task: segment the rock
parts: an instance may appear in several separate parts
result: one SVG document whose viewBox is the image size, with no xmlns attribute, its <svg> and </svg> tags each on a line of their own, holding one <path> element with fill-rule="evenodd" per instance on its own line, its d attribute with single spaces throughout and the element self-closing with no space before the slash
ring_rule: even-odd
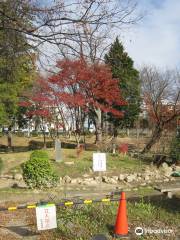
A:
<svg viewBox="0 0 180 240">
<path fill-rule="evenodd" d="M 141 177 L 142 175 L 142 173 L 137 173 L 137 177 Z"/>
<path fill-rule="evenodd" d="M 62 183 L 63 179 L 61 176 L 59 179 L 59 183 Z"/>
<path fill-rule="evenodd" d="M 169 179 L 169 181 L 175 181 L 176 180 L 175 177 L 170 176 Z"/>
<path fill-rule="evenodd" d="M 154 182 L 158 183 L 162 183 L 164 181 L 160 179 L 159 179 Z"/>
<path fill-rule="evenodd" d="M 118 181 L 118 176 L 112 176 L 111 178 L 115 180 L 116 181 Z"/>
<path fill-rule="evenodd" d="M 162 163 L 161 167 L 164 168 L 169 168 L 168 164 L 164 162 L 165 163 Z"/>
<path fill-rule="evenodd" d="M 93 181 L 95 179 L 93 178 L 86 178 L 83 180 L 88 181 Z"/>
<path fill-rule="evenodd" d="M 71 184 L 79 184 L 79 179 L 75 178 L 76 179 L 71 179 Z"/>
<path fill-rule="evenodd" d="M 14 176 L 14 179 L 19 181 L 23 180 L 23 178 L 22 174 L 18 173 L 17 172 Z"/>
<path fill-rule="evenodd" d="M 161 179 L 162 176 L 161 176 L 159 172 L 157 174 L 156 172 L 155 179 Z"/>
<path fill-rule="evenodd" d="M 168 177 L 169 175 L 170 177 L 173 171 L 171 167 L 169 167 L 167 163 L 163 163 L 161 167 L 162 172 L 164 175 L 164 176 Z"/>
<path fill-rule="evenodd" d="M 109 179 L 107 176 L 103 176 L 102 178 L 102 182 L 108 183 Z"/>
<path fill-rule="evenodd" d="M 148 175 L 144 177 L 145 182 L 146 181 L 149 181 L 150 179 L 150 177 Z"/>
<path fill-rule="evenodd" d="M 71 183 L 74 184 L 81 184 L 83 181 L 83 179 L 79 178 L 73 178 L 72 180 L 71 178 Z"/>
<path fill-rule="evenodd" d="M 78 185 L 79 184 L 81 184 L 83 180 L 82 178 L 77 178 Z"/>
<path fill-rule="evenodd" d="M 102 182 L 102 178 L 103 177 L 98 176 L 94 177 L 94 181 L 95 180 L 98 182 Z"/>
<path fill-rule="evenodd" d="M 102 177 L 102 181 L 108 184 L 117 184 L 117 181 L 119 180 L 116 180 L 110 177 L 104 176 Z"/>
<path fill-rule="evenodd" d="M 154 175 L 154 171 L 146 171 L 145 174 L 147 176 L 152 177 Z"/>
<path fill-rule="evenodd" d="M 67 174 L 64 178 L 63 176 L 63 183 L 71 183 L 71 179 Z"/>
<path fill-rule="evenodd" d="M 81 182 L 81 184 L 86 185 L 97 185 L 98 184 L 96 180 L 91 180 L 85 179 L 85 180 Z"/>
<path fill-rule="evenodd" d="M 125 179 L 126 182 L 131 182 L 135 180 L 136 180 L 136 175 L 131 174 L 133 175 L 128 175 Z"/>
<path fill-rule="evenodd" d="M 143 186 L 146 186 L 146 182 L 142 183 L 139 185 Z"/>
<path fill-rule="evenodd" d="M 8 179 L 14 179 L 14 176 L 12 175 L 1 175 L 1 178 Z"/>
<path fill-rule="evenodd" d="M 119 177 L 119 181 L 124 181 L 124 180 L 126 176 L 122 174 L 120 174 Z"/>
<path fill-rule="evenodd" d="M 89 174 L 86 174 L 82 175 L 84 178 L 86 178 L 90 176 Z"/>
<path fill-rule="evenodd" d="M 74 165 L 74 164 L 73 160 L 72 162 L 64 162 L 65 165 Z"/>
<path fill-rule="evenodd" d="M 119 179 L 115 180 L 114 178 L 109 178 L 109 183 L 112 184 L 117 184 L 118 180 Z"/>
<path fill-rule="evenodd" d="M 168 167 L 169 168 L 164 168 L 163 171 L 164 176 L 168 177 L 171 176 L 172 172 L 172 168 Z"/>
</svg>

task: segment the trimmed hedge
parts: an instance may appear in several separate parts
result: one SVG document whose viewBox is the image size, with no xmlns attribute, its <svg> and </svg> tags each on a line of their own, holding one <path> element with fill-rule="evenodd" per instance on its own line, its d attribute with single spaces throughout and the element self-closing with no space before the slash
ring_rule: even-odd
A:
<svg viewBox="0 0 180 240">
<path fill-rule="evenodd" d="M 37 150 L 32 153 L 29 160 L 26 162 L 22 164 L 23 176 L 24 180 L 28 186 L 29 188 L 33 189 L 37 188 L 36 189 L 50 188 L 56 186 L 58 181 L 58 177 L 56 173 L 53 170 L 49 161 L 49 159 L 46 151 L 40 150 L 39 151 Z"/>
</svg>

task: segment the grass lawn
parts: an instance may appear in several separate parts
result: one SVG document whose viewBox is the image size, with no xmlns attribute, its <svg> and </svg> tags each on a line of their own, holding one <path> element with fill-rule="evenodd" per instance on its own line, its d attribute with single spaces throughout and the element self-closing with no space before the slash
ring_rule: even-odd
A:
<svg viewBox="0 0 180 240">
<path fill-rule="evenodd" d="M 52 165 L 59 176 L 63 176 L 68 175 L 71 177 L 76 177 L 80 176 L 85 173 L 90 174 L 92 171 L 92 159 L 93 151 L 85 151 L 78 157 L 75 149 L 62 149 L 62 154 L 63 162 L 55 162 L 54 157 L 54 149 L 47 149 Z M 107 154 L 107 174 L 116 174 L 128 172 L 128 173 L 133 172 L 140 171 L 148 164 L 136 159 L 134 159 L 127 156 L 123 156 L 119 154 L 114 155 L 112 154 Z M 32 151 L 26 151 L 28 152 L 8 153 L 1 153 L 0 158 L 2 158 L 4 165 L 3 173 L 8 173 L 21 172 L 20 164 L 28 160 L 30 155 Z M 67 161 L 73 164 L 72 165 L 68 165 Z"/>
<path fill-rule="evenodd" d="M 8 212 L 9 218 L 17 219 L 17 223 L 23 213 L 26 215 L 26 222 L 22 222 L 22 226 L 28 223 L 31 231 L 37 234 L 38 238 L 43 240 L 48 239 L 57 240 L 55 239 L 64 240 L 91 240 L 93 235 L 100 234 L 104 234 L 108 240 L 113 240 L 113 231 L 117 213 L 118 203 L 116 202 L 109 203 L 95 203 L 91 205 L 80 205 L 69 207 L 57 207 L 57 229 L 37 232 L 35 209 L 33 209 L 14 211 Z M 143 196 L 143 194 L 154 191 L 151 189 L 142 188 L 136 193 L 139 197 L 135 199 L 132 192 L 130 196 L 127 192 L 127 208 L 129 231 L 130 239 L 147 240 L 179 240 L 180 226 L 180 204 L 179 206 L 180 196 L 177 196 L 171 199 L 168 199 L 161 195 L 149 195 Z M 162 230 L 172 230 L 172 234 L 146 234 L 140 237 L 137 237 L 134 232 L 136 227 L 142 227 L 143 229 Z M 23 194 L 25 194 L 24 190 L 18 190 Z M 7 211 L 1 214 L 7 214 Z"/>
<path fill-rule="evenodd" d="M 150 200 L 146 200 L 142 198 L 139 202 L 128 201 L 127 205 L 129 224 L 131 239 L 147 239 L 155 240 L 153 239 L 163 240 L 167 239 L 176 240 L 175 236 L 178 236 L 180 225 L 180 205 L 178 208 L 178 203 L 179 199 L 173 199 L 169 200 L 162 198 L 158 197 L 158 198 Z M 112 239 L 113 231 L 113 226 L 115 222 L 117 211 L 118 204 L 116 203 L 101 205 L 103 204 L 96 204 L 89 206 L 80 206 L 72 208 L 59 208 L 57 216 L 58 225 L 58 229 L 54 233 L 54 239 L 61 237 L 63 237 L 59 239 L 68 240 L 85 240 L 90 239 L 91 236 L 98 234 L 104 234 L 108 239 Z M 172 230 L 172 234 L 146 234 L 140 237 L 136 238 L 134 231 L 136 227 L 149 228 L 154 230 L 161 229 L 168 229 Z"/>
<path fill-rule="evenodd" d="M 71 177 L 75 177 L 80 176 L 86 173 L 89 174 L 92 172 L 92 157 L 93 151 L 84 151 L 78 158 L 77 155 L 76 149 L 64 148 L 62 150 L 62 157 L 63 161 L 57 163 L 54 159 L 55 154 L 53 148 L 49 149 L 48 147 L 47 151 L 51 160 L 51 162 L 56 171 L 59 176 L 63 176 L 68 175 Z M 15 148 L 15 152 L 0 152 L 0 157 L 3 161 L 4 164 L 3 173 L 10 173 L 21 172 L 20 164 L 28 160 L 30 155 L 32 151 L 28 151 L 28 145 L 29 141 L 33 140 L 39 142 L 43 141 L 42 137 L 34 137 L 30 138 L 24 137 L 19 137 L 15 135 L 13 137 L 13 145 Z M 124 172 L 122 173 L 128 172 L 128 173 L 136 171 L 141 171 L 147 163 L 140 160 L 131 158 L 126 156 L 107 154 L 107 174 L 115 175 Z M 4 136 L 0 138 L 0 144 L 7 145 L 7 138 L 8 137 Z M 88 136 L 86 140 L 89 145 L 93 146 L 94 138 L 89 136 Z M 72 145 L 72 144 L 76 145 L 72 138 L 71 141 L 67 139 L 62 137 L 62 141 Z M 128 139 L 123 139 L 122 137 L 121 142 L 129 142 L 131 143 L 136 140 Z M 74 164 L 70 165 L 66 164 L 66 162 L 71 162 Z M 47 141 L 51 141 L 53 140 L 47 137 Z"/>
<path fill-rule="evenodd" d="M 135 192 L 127 193 L 128 199 L 127 205 L 130 239 L 151 240 L 164 240 L 168 239 L 174 240 L 178 240 L 177 236 L 180 231 L 180 195 L 172 199 L 166 199 L 162 196 L 154 194 L 153 189 L 145 188 L 140 188 Z M 57 206 L 57 229 L 38 233 L 41 239 L 80 240 L 90 240 L 93 235 L 100 234 L 104 234 L 109 240 L 113 239 L 113 228 L 116 217 L 118 205 L 117 203 L 108 203 L 104 204 L 82 205 L 64 208 Z M 93 151 L 85 151 L 78 157 L 75 149 L 62 148 L 62 162 L 55 162 L 54 157 L 54 149 L 47 149 L 51 164 L 59 176 L 69 175 L 71 177 L 79 177 L 86 173 L 90 176 L 95 175 L 92 172 L 92 157 Z M 107 155 L 107 175 L 116 175 L 123 173 L 139 172 L 144 170 L 144 168 L 150 163 L 118 154 L 113 155 L 109 153 Z M 18 152 L 0 153 L 0 158 L 2 158 L 4 165 L 3 173 L 10 173 L 21 172 L 20 164 L 28 160 L 32 151 L 26 151 L 24 152 Z M 35 196 L 37 193 L 27 189 L 20 189 L 5 188 L 0 190 L 0 195 L 9 197 L 12 195 L 17 197 L 12 200 L 16 203 L 20 201 L 19 196 Z M 153 230 L 164 229 L 168 229 L 172 230 L 172 234 L 146 234 L 137 238 L 134 232 L 136 227 L 149 228 Z M 36 232 L 35 211 L 31 210 L 32 222 L 32 229 Z M 47 198 L 49 192 L 39 192 L 38 196 L 43 199 Z M 21 197 L 21 201 L 23 201 L 23 197 Z"/>
</svg>

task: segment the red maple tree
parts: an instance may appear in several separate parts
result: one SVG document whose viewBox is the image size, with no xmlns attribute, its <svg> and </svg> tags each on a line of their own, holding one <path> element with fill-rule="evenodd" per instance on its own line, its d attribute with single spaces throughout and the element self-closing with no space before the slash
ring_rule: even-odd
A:
<svg viewBox="0 0 180 240">
<path fill-rule="evenodd" d="M 123 113 L 113 108 L 113 104 L 120 105 L 126 104 L 126 102 L 122 99 L 118 84 L 118 80 L 112 78 L 111 68 L 106 65 L 102 64 L 88 64 L 83 58 L 76 60 L 69 60 L 67 59 L 59 61 L 58 60 L 57 67 L 59 71 L 48 79 L 51 86 L 54 90 L 54 95 L 59 100 L 57 101 L 63 103 L 72 111 L 73 109 L 73 114 L 75 117 L 75 121 L 76 131 L 80 132 L 81 129 L 84 123 L 85 117 L 89 113 L 94 116 L 94 121 L 96 128 L 96 134 L 101 127 L 98 123 L 98 111 L 106 112 L 110 112 L 119 118 L 123 117 Z"/>
<path fill-rule="evenodd" d="M 54 115 L 58 113 L 59 117 L 55 119 L 65 126 L 65 125 L 74 132 L 78 144 L 79 144 L 80 138 L 84 125 L 85 119 L 89 113 L 93 114 L 95 121 L 96 129 L 99 127 L 98 122 L 98 111 L 106 112 L 110 112 L 119 118 L 123 117 L 123 113 L 112 108 L 113 104 L 120 105 L 126 104 L 126 102 L 122 99 L 117 80 L 112 78 L 111 70 L 107 65 L 99 64 L 88 64 L 83 58 L 76 60 L 65 59 L 57 62 L 57 67 L 58 71 L 47 79 L 41 78 L 37 81 L 35 89 L 29 100 L 35 107 L 30 110 L 29 114 L 41 116 L 44 119 L 53 119 Z"/>
</svg>

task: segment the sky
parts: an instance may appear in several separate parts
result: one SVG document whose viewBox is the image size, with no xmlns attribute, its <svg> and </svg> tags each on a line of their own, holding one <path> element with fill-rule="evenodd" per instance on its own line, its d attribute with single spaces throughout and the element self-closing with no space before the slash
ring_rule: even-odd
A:
<svg viewBox="0 0 180 240">
<path fill-rule="evenodd" d="M 126 50 L 131 57 L 134 61 L 136 66 L 140 66 L 149 64 L 157 66 L 161 68 L 175 68 L 180 66 L 180 0 L 138 0 L 138 7 L 144 12 L 144 16 L 141 21 L 126 32 L 121 34 L 121 38 Z"/>
</svg>

